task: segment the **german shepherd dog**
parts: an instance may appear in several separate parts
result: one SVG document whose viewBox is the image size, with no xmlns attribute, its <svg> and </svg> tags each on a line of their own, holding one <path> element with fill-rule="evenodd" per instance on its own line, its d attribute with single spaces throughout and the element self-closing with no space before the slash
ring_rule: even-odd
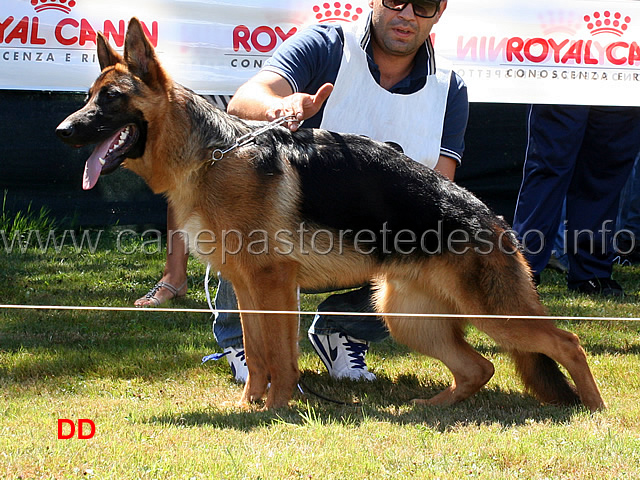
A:
<svg viewBox="0 0 640 480">
<path fill-rule="evenodd" d="M 531 318 L 545 315 L 517 241 L 505 223 L 469 192 L 385 144 L 358 136 L 304 128 L 294 133 L 283 127 L 274 127 L 212 162 L 212 151 L 229 149 L 237 139 L 264 126 L 264 122 L 249 122 L 227 114 L 172 80 L 162 67 L 137 18 L 129 23 L 122 57 L 100 33 L 96 41 L 101 73 L 90 89 L 86 105 L 63 121 L 56 130 L 61 140 L 73 146 L 97 144 L 85 167 L 84 188 L 92 188 L 100 175 L 113 171 L 121 164 L 142 177 L 154 192 L 165 194 L 189 243 L 190 251 L 233 283 L 241 311 L 244 342 L 249 376 L 241 400 L 243 404 L 260 401 L 266 395 L 266 409 L 287 406 L 298 379 L 298 328 L 297 309 L 297 290 L 318 291 L 373 284 L 375 309 L 384 319 L 392 336 L 414 350 L 441 360 L 454 375 L 450 386 L 432 398 L 415 402 L 436 405 L 454 404 L 474 394 L 492 377 L 495 367 L 464 340 L 464 327 L 468 322 L 487 334 L 511 355 L 526 388 L 542 402 L 557 404 L 582 404 L 594 411 L 605 406 L 576 335 L 556 328 L 551 320 Z M 436 318 L 417 318 L 403 314 L 443 314 Z M 571 385 L 557 364 L 564 366 L 576 385 Z"/>
</svg>

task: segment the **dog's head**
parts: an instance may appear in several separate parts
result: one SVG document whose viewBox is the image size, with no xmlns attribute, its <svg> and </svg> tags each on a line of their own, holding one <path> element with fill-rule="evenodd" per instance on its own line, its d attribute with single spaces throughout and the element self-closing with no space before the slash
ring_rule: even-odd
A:
<svg viewBox="0 0 640 480">
<path fill-rule="evenodd" d="M 101 74 L 90 88 L 85 106 L 68 117 L 57 127 L 56 133 L 66 143 L 76 147 L 97 144 L 86 164 L 83 181 L 83 189 L 92 189 L 100 175 L 112 172 L 126 160 L 142 157 L 145 151 L 149 122 L 154 121 L 148 117 L 149 102 L 161 102 L 169 88 L 170 80 L 159 64 L 152 46 L 147 38 L 139 21 L 134 17 L 129 24 L 125 40 L 125 48 L 122 56 L 113 49 L 102 34 L 98 32 L 97 43 L 98 57 L 101 69 Z"/>
</svg>

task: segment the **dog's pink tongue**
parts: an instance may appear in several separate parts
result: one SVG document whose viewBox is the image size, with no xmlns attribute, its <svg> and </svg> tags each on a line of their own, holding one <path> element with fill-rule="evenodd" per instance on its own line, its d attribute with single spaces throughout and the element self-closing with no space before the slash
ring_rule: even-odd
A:
<svg viewBox="0 0 640 480">
<path fill-rule="evenodd" d="M 99 178 L 102 166 L 99 160 L 101 154 L 96 152 L 102 146 L 97 146 L 93 153 L 86 162 L 83 177 L 83 190 L 89 190 L 93 188 L 97 182 L 98 178 Z"/>
<path fill-rule="evenodd" d="M 105 158 L 109 149 L 114 142 L 120 135 L 120 131 L 119 131 L 108 139 L 100 144 L 97 145 L 91 155 L 87 160 L 85 166 L 83 178 L 83 190 L 91 190 L 96 184 L 100 175 L 103 166 L 100 161 L 100 158 Z"/>
</svg>

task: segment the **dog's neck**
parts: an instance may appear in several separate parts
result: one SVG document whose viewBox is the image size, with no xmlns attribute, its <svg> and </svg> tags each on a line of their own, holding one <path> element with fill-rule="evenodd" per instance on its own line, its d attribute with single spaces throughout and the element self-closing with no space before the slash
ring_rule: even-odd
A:
<svg viewBox="0 0 640 480">
<path fill-rule="evenodd" d="M 162 144 L 167 151 L 160 152 L 148 151 L 145 156 L 165 159 L 160 172 L 158 168 L 158 162 L 151 178 L 147 178 L 148 171 L 135 171 L 144 178 L 154 192 L 168 194 L 172 190 L 183 190 L 185 185 L 197 181 L 200 170 L 209 168 L 212 164 L 212 152 L 216 149 L 225 149 L 234 144 L 237 138 L 249 132 L 251 128 L 242 120 L 232 116 L 212 105 L 204 98 L 176 83 L 166 97 L 171 107 L 164 111 L 170 112 L 170 118 L 164 116 L 149 124 L 149 135 L 167 139 Z M 176 137 L 175 130 L 176 126 L 187 129 L 186 135 Z M 172 138 L 182 138 L 181 142 L 171 142 Z"/>
</svg>

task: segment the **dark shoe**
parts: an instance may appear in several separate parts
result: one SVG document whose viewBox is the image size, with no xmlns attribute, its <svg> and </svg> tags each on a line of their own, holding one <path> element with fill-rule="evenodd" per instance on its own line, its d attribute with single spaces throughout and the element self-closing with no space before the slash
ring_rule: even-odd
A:
<svg viewBox="0 0 640 480">
<path fill-rule="evenodd" d="M 640 250 L 633 250 L 632 252 L 623 254 L 624 253 L 619 253 L 615 256 L 613 260 L 613 264 L 617 264 L 623 266 L 632 266 L 640 264 Z"/>
<path fill-rule="evenodd" d="M 625 256 L 620 254 L 616 256 L 615 256 L 612 262 L 615 265 L 619 265 L 624 267 L 633 265 L 631 261 Z"/>
<path fill-rule="evenodd" d="M 629 235 L 620 235 L 615 246 L 617 250 L 614 258 L 613 263 L 623 266 L 631 266 L 640 264 L 640 246 L 637 245 L 636 237 L 631 238 Z"/>
<path fill-rule="evenodd" d="M 623 288 L 614 280 L 610 278 L 596 278 L 569 285 L 568 289 L 589 295 L 598 295 L 616 297 L 620 297 L 624 296 Z"/>
</svg>

